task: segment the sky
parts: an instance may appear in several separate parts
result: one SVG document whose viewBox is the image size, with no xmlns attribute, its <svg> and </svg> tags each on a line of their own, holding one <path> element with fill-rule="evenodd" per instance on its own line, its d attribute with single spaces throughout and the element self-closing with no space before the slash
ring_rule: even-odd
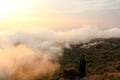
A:
<svg viewBox="0 0 120 80">
<path fill-rule="evenodd" d="M 58 28 L 63 27 L 61 28 L 70 27 L 85 25 L 91 25 L 105 27 L 119 27 L 120 25 L 119 20 L 120 22 L 120 0 L 0 0 L 0 30 L 4 30 L 14 28 L 20 28 L 39 27 Z"/>
</svg>

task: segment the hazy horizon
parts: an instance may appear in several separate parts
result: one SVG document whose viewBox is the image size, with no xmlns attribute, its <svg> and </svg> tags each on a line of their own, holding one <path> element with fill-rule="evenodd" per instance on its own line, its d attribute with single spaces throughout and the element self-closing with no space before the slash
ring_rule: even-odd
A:
<svg viewBox="0 0 120 80">
<path fill-rule="evenodd" d="M 73 0 L 75 1 L 70 0 L 66 0 L 62 1 L 58 0 L 0 0 L 0 30 L 3 30 L 15 28 L 21 28 L 40 27 L 57 28 L 59 29 L 60 27 L 67 28 L 75 27 L 79 27 L 85 25 L 95 26 L 102 27 L 120 27 L 120 22 L 119 24 L 120 18 L 120 1 L 118 0 L 89 0 Z"/>
</svg>

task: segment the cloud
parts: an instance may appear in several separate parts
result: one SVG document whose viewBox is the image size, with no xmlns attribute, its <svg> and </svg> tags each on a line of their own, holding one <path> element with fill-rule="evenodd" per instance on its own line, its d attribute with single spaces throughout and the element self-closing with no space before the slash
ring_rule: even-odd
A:
<svg viewBox="0 0 120 80">
<path fill-rule="evenodd" d="M 47 74 L 54 74 L 54 72 L 60 68 L 59 61 L 59 60 L 63 55 L 63 51 L 62 49 L 66 47 L 66 48 L 70 48 L 69 44 L 78 44 L 90 41 L 91 39 L 98 38 L 119 38 L 120 32 L 120 28 L 118 27 L 114 27 L 106 29 L 94 26 L 82 26 L 78 28 L 71 28 L 67 30 L 55 30 L 44 28 L 32 29 L 10 30 L 6 32 L 1 32 L 0 43 L 0 78 L 2 78 L 6 80 L 14 79 L 21 80 L 29 80 L 34 78 L 35 77 L 39 76 L 43 76 Z"/>
<path fill-rule="evenodd" d="M 52 76 L 54 72 L 58 69 L 59 69 L 59 64 L 57 62 L 50 60 L 48 55 L 46 53 L 38 52 L 40 53 L 36 52 L 32 51 L 32 50 L 24 45 L 20 45 L 16 47 L 12 46 L 7 47 L 3 49 L 0 49 L 0 79 L 5 80 L 27 80 L 34 79 L 34 77 L 39 77 L 37 76 L 41 77 L 40 76 L 48 75 L 48 74 Z"/>
<path fill-rule="evenodd" d="M 119 12 L 120 6 L 120 1 L 118 0 L 113 0 L 115 1 L 111 0 L 76 0 L 72 1 L 68 0 L 60 1 L 56 0 L 52 0 L 51 2 L 50 0 L 50 4 L 54 7 L 51 7 L 53 11 L 52 12 L 57 14 L 59 15 L 63 15 L 71 17 L 74 19 L 75 17 L 78 20 L 82 21 L 78 23 L 80 23 L 84 25 L 94 24 L 101 25 L 107 25 L 112 26 L 110 25 L 114 26 L 113 25 L 117 26 L 115 25 L 119 26 L 120 24 L 119 25 L 120 17 L 119 19 L 120 15 L 120 10 Z M 87 23 L 85 23 L 81 22 L 83 21 Z M 91 22 L 92 21 L 94 22 Z"/>
<path fill-rule="evenodd" d="M 60 30 L 56 30 L 45 28 L 28 29 L 10 30 L 7 32 L 1 33 L 1 37 L 0 44 L 1 47 L 8 45 L 14 45 L 14 44 L 19 42 L 24 44 L 27 45 L 33 49 L 37 50 L 45 48 L 49 48 L 52 45 L 57 47 L 58 46 L 59 46 L 58 44 L 56 45 L 56 43 L 72 43 L 72 42 L 75 43 L 79 43 L 83 41 L 88 41 L 94 38 L 105 38 L 110 37 L 108 38 L 113 37 L 119 37 L 119 32 L 120 28 L 118 27 L 108 27 L 108 28 L 93 26 L 89 26 L 85 25 L 87 26 L 75 27 L 75 28 L 73 27 L 64 28 Z"/>
</svg>

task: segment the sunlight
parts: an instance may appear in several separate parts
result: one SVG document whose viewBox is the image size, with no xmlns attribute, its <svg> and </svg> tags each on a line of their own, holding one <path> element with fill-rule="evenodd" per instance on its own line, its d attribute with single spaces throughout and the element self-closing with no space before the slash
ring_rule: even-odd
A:
<svg viewBox="0 0 120 80">
<path fill-rule="evenodd" d="M 0 4 L 0 16 L 5 16 L 13 14 L 21 13 L 25 11 L 24 10 L 19 8 L 18 6 L 11 2 L 12 3 L 2 2 Z"/>
</svg>

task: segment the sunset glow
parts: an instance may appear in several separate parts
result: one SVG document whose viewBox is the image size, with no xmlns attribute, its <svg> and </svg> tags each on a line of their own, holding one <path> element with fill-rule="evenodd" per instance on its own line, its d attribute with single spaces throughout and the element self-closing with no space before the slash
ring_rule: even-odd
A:
<svg viewBox="0 0 120 80">
<path fill-rule="evenodd" d="M 94 0 L 90 1 L 78 0 L 73 1 L 67 0 L 63 1 L 57 0 L 0 0 L 0 30 L 11 28 L 30 27 L 66 27 L 64 26 L 68 27 L 85 25 L 89 25 L 104 26 L 118 26 L 120 25 L 119 22 L 120 16 L 119 18 L 120 13 L 120 9 L 119 11 L 120 6 L 119 5 L 120 1 L 118 0 L 114 1 L 110 0 L 111 1 L 106 0 L 98 1 Z"/>
<path fill-rule="evenodd" d="M 11 3 L 6 2 L 2 2 L 1 4 L 0 2 L 0 16 L 4 16 L 5 17 L 9 15 L 20 13 L 24 12 L 22 8 L 21 10 L 18 6 L 11 2 Z"/>
</svg>

